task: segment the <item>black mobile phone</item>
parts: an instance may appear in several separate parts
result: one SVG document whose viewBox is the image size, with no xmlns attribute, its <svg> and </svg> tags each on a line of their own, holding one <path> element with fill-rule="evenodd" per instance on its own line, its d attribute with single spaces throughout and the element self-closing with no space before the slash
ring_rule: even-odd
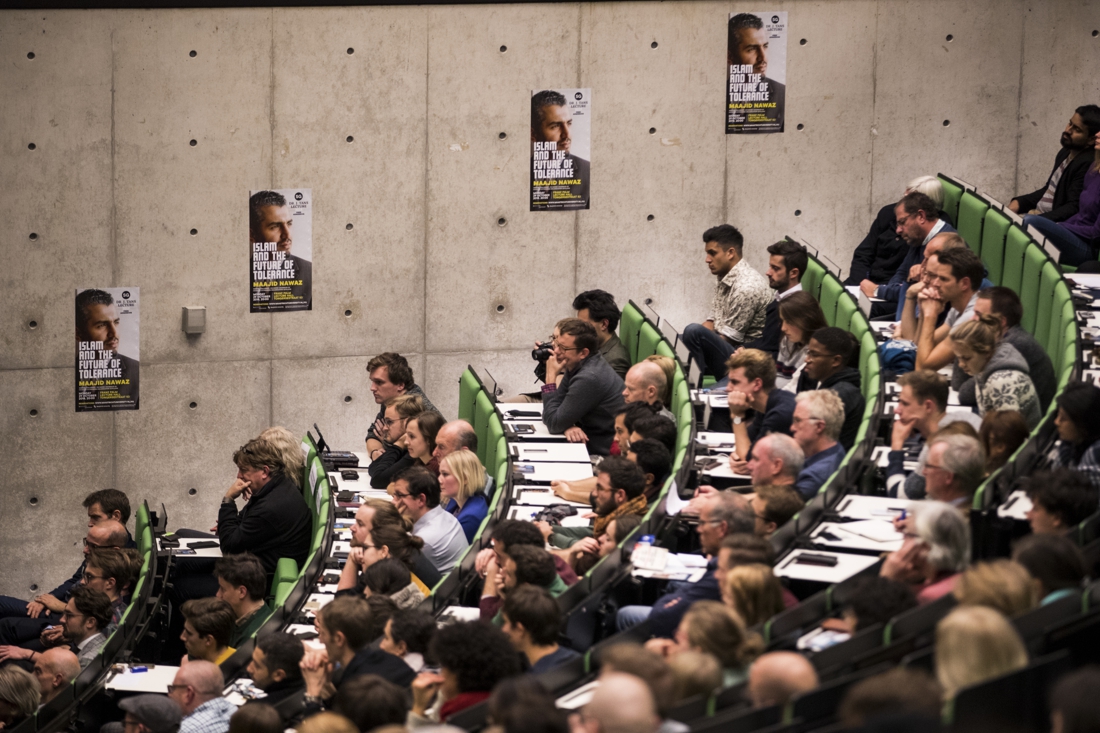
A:
<svg viewBox="0 0 1100 733">
<path fill-rule="evenodd" d="M 357 471 L 349 470 L 341 470 L 340 474 L 342 479 L 350 481 L 355 481 L 359 480 L 359 474 Z"/>
<path fill-rule="evenodd" d="M 796 558 L 796 564 L 808 564 L 812 565 L 832 567 L 838 565 L 838 560 L 835 556 L 823 555 L 811 553 L 803 553 Z"/>
<path fill-rule="evenodd" d="M 190 543 L 189 547 L 192 549 L 203 549 L 216 548 L 220 546 L 220 542 L 209 540 L 203 541 Z"/>
</svg>

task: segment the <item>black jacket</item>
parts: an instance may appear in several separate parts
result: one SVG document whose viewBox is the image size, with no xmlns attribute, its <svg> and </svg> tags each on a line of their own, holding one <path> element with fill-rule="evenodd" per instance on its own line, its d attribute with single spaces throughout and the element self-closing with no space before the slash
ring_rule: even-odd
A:
<svg viewBox="0 0 1100 733">
<path fill-rule="evenodd" d="M 300 717 L 304 704 L 305 682 L 300 678 L 296 680 L 284 680 L 273 684 L 264 691 L 266 695 L 262 702 L 272 705 L 281 716 L 284 724 L 297 722 Z"/>
<path fill-rule="evenodd" d="M 1055 222 L 1065 221 L 1075 215 L 1079 208 L 1079 200 L 1084 187 L 1085 175 L 1094 158 L 1090 150 L 1086 149 L 1077 155 L 1069 164 L 1060 179 L 1056 187 L 1051 211 L 1040 216 Z M 1019 212 L 1021 216 L 1036 207 L 1049 185 L 1050 175 L 1042 187 L 1032 193 L 1014 197 L 1019 205 Z M 1069 149 L 1063 147 L 1058 153 L 1051 174 L 1059 167 L 1070 153 Z"/>
<path fill-rule="evenodd" d="M 778 354 L 779 347 L 782 336 L 781 323 L 778 311 L 779 303 L 778 299 L 774 299 L 766 306 L 765 323 L 761 337 L 746 344 L 746 348 L 758 349 L 767 352 L 774 359 Z"/>
<path fill-rule="evenodd" d="M 372 648 L 368 645 L 358 652 L 347 666 L 335 673 L 333 677 L 333 682 L 338 691 L 344 683 L 354 678 L 368 674 L 375 674 L 403 688 L 409 688 L 417 674 L 401 658 L 378 649 Z"/>
<path fill-rule="evenodd" d="M 624 386 L 623 380 L 601 356 L 595 354 L 582 361 L 575 370 L 566 373 L 556 390 L 543 395 L 543 422 L 551 433 L 560 435 L 573 426 L 579 426 L 588 437 L 587 448 L 592 455 L 609 455 L 614 433 L 614 416 L 626 406 L 622 393 Z"/>
<path fill-rule="evenodd" d="M 274 573 L 279 557 L 291 557 L 302 567 L 308 554 L 311 539 L 312 519 L 310 510 L 298 486 L 289 477 L 276 473 L 245 505 L 239 512 L 233 502 L 222 502 L 219 512 L 217 532 L 223 554 L 250 552 L 258 557 L 269 575 Z"/>
<path fill-rule="evenodd" d="M 409 455 L 407 451 L 392 444 L 386 443 L 382 454 L 368 465 L 368 473 L 371 478 L 370 483 L 372 488 L 386 488 L 393 479 L 404 470 L 416 464 L 417 460 Z"/>
<path fill-rule="evenodd" d="M 877 284 L 886 284 L 898 270 L 909 251 L 909 244 L 897 235 L 895 209 L 897 202 L 885 205 L 879 212 L 868 233 L 854 252 L 849 275 L 844 285 L 859 285 L 865 278 Z M 954 225 L 950 215 L 942 211 L 939 216 L 950 225 Z"/>
<path fill-rule="evenodd" d="M 798 392 L 820 389 L 831 389 L 837 393 L 844 405 L 845 411 L 845 419 L 839 441 L 847 451 L 851 449 L 863 418 L 865 402 L 861 389 L 861 374 L 856 368 L 844 367 L 819 384 L 810 379 L 804 370 L 798 382 Z"/>
</svg>

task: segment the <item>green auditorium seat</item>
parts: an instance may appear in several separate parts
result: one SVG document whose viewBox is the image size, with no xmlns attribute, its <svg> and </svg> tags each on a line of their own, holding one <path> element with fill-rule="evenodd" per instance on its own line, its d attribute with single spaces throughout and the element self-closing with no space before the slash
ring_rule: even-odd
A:
<svg viewBox="0 0 1100 733">
<path fill-rule="evenodd" d="M 489 417 L 487 435 L 487 444 L 486 459 L 484 465 L 487 471 L 493 472 L 502 456 L 501 451 L 501 446 L 504 445 L 503 451 L 507 450 L 505 442 L 503 426 L 498 416 L 494 413 Z"/>
<path fill-rule="evenodd" d="M 1021 324 L 1026 331 L 1035 336 L 1039 302 L 1039 293 L 1041 277 L 1043 266 L 1048 260 L 1042 249 L 1033 243 L 1030 243 L 1024 253 L 1024 260 L 1023 271 L 1020 286 L 1017 292 L 1021 299 L 1023 307 L 1023 316 Z"/>
<path fill-rule="evenodd" d="M 1058 333 L 1049 328 L 1052 313 L 1055 284 L 1061 280 L 1061 274 L 1055 264 L 1047 259 L 1041 270 L 1037 309 L 1035 337 L 1049 353 L 1056 345 L 1059 337 Z"/>
<path fill-rule="evenodd" d="M 858 306 L 855 300 L 849 294 L 843 293 L 838 301 L 835 319 L 834 326 L 845 330 L 849 330 L 855 333 L 854 329 L 856 320 L 863 320 L 854 318 L 858 310 Z M 861 335 L 857 333 L 857 338 Z"/>
<path fill-rule="evenodd" d="M 676 360 L 676 356 L 673 349 L 665 339 L 658 342 L 655 351 L 655 354 L 663 356 Z"/>
<path fill-rule="evenodd" d="M 817 260 L 811 258 L 807 266 L 807 270 L 801 281 L 804 290 L 812 295 L 820 300 L 822 283 L 825 274 L 825 270 Z"/>
<path fill-rule="evenodd" d="M 480 389 L 479 381 L 472 370 L 468 367 L 463 372 L 460 378 L 460 385 L 459 406 L 458 410 L 459 418 L 473 424 L 474 418 L 476 396 Z"/>
<path fill-rule="evenodd" d="M 831 325 L 835 325 L 836 311 L 838 302 L 844 290 L 843 285 L 834 277 L 830 275 L 825 275 L 822 280 L 820 288 L 820 295 L 819 302 L 825 317 L 826 322 Z"/>
<path fill-rule="evenodd" d="M 986 213 L 982 232 L 980 256 L 989 271 L 989 279 L 995 283 L 1001 283 L 1004 278 L 1006 251 L 1005 242 L 1008 231 L 1011 225 L 1010 220 L 998 211 L 991 209 Z"/>
<path fill-rule="evenodd" d="M 488 452 L 488 434 L 489 418 L 494 412 L 492 404 L 486 392 L 482 390 L 476 394 L 473 426 L 478 440 L 478 447 L 477 454 L 483 465 L 486 465 L 485 459 Z"/>
<path fill-rule="evenodd" d="M 686 382 L 677 369 L 677 379 L 674 383 L 672 400 L 672 404 L 669 408 L 673 415 L 680 415 L 684 404 L 690 403 L 690 392 Z"/>
<path fill-rule="evenodd" d="M 661 336 L 657 329 L 652 326 L 649 322 L 644 322 L 641 326 L 639 334 L 637 353 L 633 361 L 637 363 L 656 353 L 657 345 L 662 341 Z"/>
<path fill-rule="evenodd" d="M 960 202 L 963 192 L 963 188 L 950 179 L 940 174 L 939 178 L 943 189 L 944 197 L 943 211 L 947 212 L 953 221 L 958 222 L 958 217 Z"/>
<path fill-rule="evenodd" d="M 960 201 L 956 226 L 959 233 L 974 252 L 981 256 L 983 244 L 982 237 L 983 224 L 986 214 L 989 210 L 989 204 L 969 190 L 962 194 Z"/>
<path fill-rule="evenodd" d="M 1017 226 L 1011 225 L 1007 230 L 1004 253 L 1003 277 L 999 284 L 1009 288 L 1020 294 L 1025 256 L 1030 240 L 1027 234 Z M 995 278 L 993 282 L 998 282 Z"/>
<path fill-rule="evenodd" d="M 274 607 L 283 606 L 287 597 L 297 581 L 299 571 L 295 559 L 284 557 L 278 560 L 271 586 L 271 595 L 274 600 Z"/>
<path fill-rule="evenodd" d="M 632 363 L 637 362 L 639 332 L 644 321 L 644 317 L 640 310 L 632 303 L 628 303 L 623 309 L 620 321 L 619 336 L 627 351 Z"/>
</svg>

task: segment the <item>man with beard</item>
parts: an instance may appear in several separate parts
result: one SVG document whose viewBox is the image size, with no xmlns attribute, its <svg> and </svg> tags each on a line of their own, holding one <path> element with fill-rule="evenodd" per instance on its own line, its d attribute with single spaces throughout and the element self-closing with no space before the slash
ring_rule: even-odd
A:
<svg viewBox="0 0 1100 733">
<path fill-rule="evenodd" d="M 604 459 L 597 468 L 597 487 L 590 493 L 589 501 L 596 516 L 592 527 L 567 528 L 559 526 L 553 527 L 549 543 L 560 548 L 570 548 L 580 540 L 591 545 L 586 551 L 598 551 L 595 537 L 602 535 L 609 523 L 618 517 L 631 514 L 644 516 L 647 508 L 647 501 L 644 494 L 646 482 L 645 474 L 637 464 L 625 458 L 612 456 Z"/>
<path fill-rule="evenodd" d="M 114 297 L 108 292 L 98 289 L 90 289 L 80 292 L 76 297 L 75 305 L 76 317 L 76 342 L 102 342 L 101 350 L 112 352 L 111 358 L 119 360 L 119 374 L 108 377 L 113 380 L 119 379 L 129 381 L 113 385 L 123 399 L 129 398 L 133 400 L 135 409 L 139 408 L 139 361 L 126 356 L 118 352 L 120 344 L 120 318 L 117 312 Z"/>
<path fill-rule="evenodd" d="M 282 270 L 273 280 L 300 280 L 302 284 L 290 286 L 290 293 L 301 300 L 295 302 L 296 309 L 310 310 L 311 306 L 311 296 L 312 266 L 309 260 L 290 254 L 293 243 L 292 232 L 293 220 L 285 197 L 276 191 L 261 191 L 251 195 L 249 205 L 251 243 L 277 243 L 277 252 L 286 253 L 286 260 L 292 263 L 292 270 Z"/>
<path fill-rule="evenodd" d="M 572 140 L 571 134 L 573 115 L 564 96 L 559 92 L 552 90 L 543 90 L 533 96 L 531 106 L 531 143 L 556 143 L 556 147 L 546 149 L 566 153 L 562 167 L 563 171 L 572 169 L 571 180 L 578 180 L 579 183 L 568 185 L 568 198 L 561 208 L 578 209 L 589 209 L 590 161 L 574 156 L 570 151 Z"/>
<path fill-rule="evenodd" d="M 774 104 L 774 107 L 762 107 L 758 112 L 767 117 L 768 121 L 778 126 L 774 131 L 782 132 L 784 127 L 785 85 L 766 76 L 769 42 L 760 17 L 751 13 L 740 13 L 730 18 L 728 26 L 728 66 L 751 66 L 753 74 L 762 75 L 758 89 L 768 94 L 766 101 L 761 100 L 761 104 Z"/>
<path fill-rule="evenodd" d="M 1045 185 L 1034 192 L 1014 197 L 1008 206 L 1010 210 L 1022 216 L 1026 214 L 1037 215 L 1054 222 L 1065 221 L 1078 212 L 1080 197 L 1084 187 L 1084 178 L 1093 157 L 1083 153 L 1088 151 L 1100 129 L 1100 106 L 1086 105 L 1077 108 L 1061 136 L 1061 148 L 1056 156 L 1054 167 Z"/>
<path fill-rule="evenodd" d="M 802 289 L 800 280 L 808 265 L 808 255 L 805 248 L 789 240 L 783 240 L 768 246 L 769 264 L 766 274 L 770 288 L 776 291 L 775 299 L 768 304 L 765 313 L 765 323 L 763 333 L 760 338 L 746 344 L 747 348 L 759 349 L 768 353 L 773 359 L 777 356 L 782 335 L 778 308 L 780 301 Z"/>
</svg>

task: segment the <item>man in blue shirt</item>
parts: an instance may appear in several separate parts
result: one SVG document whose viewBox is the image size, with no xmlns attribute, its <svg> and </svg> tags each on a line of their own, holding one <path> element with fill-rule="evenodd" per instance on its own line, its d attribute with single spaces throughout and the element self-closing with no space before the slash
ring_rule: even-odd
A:
<svg viewBox="0 0 1100 733">
<path fill-rule="evenodd" d="M 803 467 L 796 480 L 795 487 L 804 500 L 808 501 L 815 496 L 830 476 L 837 470 L 846 452 L 838 440 L 845 419 L 844 404 L 834 390 L 820 389 L 799 393 L 796 398 L 797 402 L 792 420 L 792 434 L 805 456 Z"/>
</svg>

